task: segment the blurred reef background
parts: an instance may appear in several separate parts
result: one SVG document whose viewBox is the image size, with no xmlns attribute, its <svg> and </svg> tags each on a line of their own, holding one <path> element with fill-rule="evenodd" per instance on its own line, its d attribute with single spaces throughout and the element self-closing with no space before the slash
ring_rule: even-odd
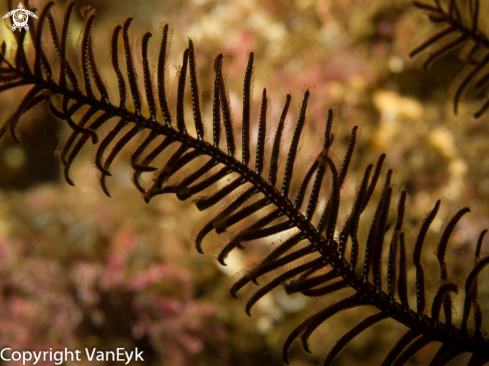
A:
<svg viewBox="0 0 489 366">
<path fill-rule="evenodd" d="M 55 152 L 59 139 L 68 137 L 68 129 L 39 106 L 22 119 L 19 126 L 20 146 L 7 136 L 0 143 L 0 344 L 22 349 L 76 348 L 95 347 L 108 351 L 117 347 L 144 349 L 145 365 L 200 366 L 282 365 L 280 337 L 319 302 L 299 296 L 288 297 L 281 288 L 264 297 L 252 311 L 251 319 L 244 312 L 244 302 L 232 298 L 226 290 L 226 280 L 250 261 L 268 241 L 257 242 L 232 256 L 227 267 L 220 267 L 212 255 L 225 236 L 209 235 L 204 242 L 205 256 L 194 251 L 191 232 L 203 217 L 191 202 L 180 202 L 173 196 L 157 197 L 147 206 L 130 182 L 129 148 L 120 155 L 107 182 L 113 198 L 106 197 L 100 188 L 89 148 L 84 149 L 72 168 L 75 188 L 63 181 Z M 454 76 L 465 67 L 455 51 L 434 63 L 427 71 L 421 71 L 422 57 L 411 60 L 407 54 L 433 32 L 434 27 L 410 0 L 243 0 L 77 1 L 77 9 L 88 5 L 97 8 L 94 36 L 98 62 L 110 84 L 115 80 L 107 54 L 109 34 L 116 22 L 130 15 L 135 18 L 132 27 L 135 41 L 147 30 L 153 31 L 153 50 L 158 50 L 160 21 L 167 20 L 175 26 L 169 63 L 171 83 L 190 35 L 197 40 L 197 57 L 208 120 L 210 115 L 210 66 L 214 54 L 223 49 L 227 55 L 227 76 L 235 122 L 240 123 L 242 87 L 248 52 L 252 49 L 256 56 L 254 121 L 258 114 L 258 97 L 265 86 L 272 99 L 272 126 L 288 91 L 294 98 L 287 129 L 290 136 L 303 92 L 309 88 L 311 96 L 302 152 L 307 158 L 312 152 L 325 124 L 324 108 L 335 108 L 337 131 L 335 135 L 337 154 L 343 157 L 352 127 L 357 123 L 362 129 L 355 164 L 343 189 L 352 200 L 359 171 L 382 152 L 387 152 L 387 165 L 396 168 L 396 186 L 406 185 L 409 194 L 408 225 L 413 236 L 425 213 L 441 197 L 442 205 L 432 228 L 440 229 L 446 216 L 458 205 L 468 204 L 472 212 L 458 224 L 448 247 L 455 278 L 471 263 L 477 233 L 489 224 L 489 114 L 475 120 L 471 114 L 478 95 L 468 92 L 457 115 L 453 115 Z M 334 363 L 338 365 L 376 365 L 403 328 L 390 320 L 381 323 L 374 334 L 368 331 L 349 345 Z M 354 308 L 337 315 L 319 328 L 311 338 L 312 355 L 305 352 L 296 344 L 290 356 L 292 366 L 313 365 L 330 342 L 365 314 Z M 74 45 L 83 20 L 78 12 L 73 18 L 72 39 Z M 0 111 L 16 101 L 15 91 L 0 97 Z M 480 277 L 480 293 L 487 298 L 489 277 L 486 270 Z M 409 364 L 422 364 L 429 351 L 418 353 Z M 426 255 L 425 265 L 436 270 L 436 256 Z M 0 25 L 0 38 L 11 39 L 9 28 Z M 437 230 L 428 233 L 434 245 L 438 236 Z M 340 219 L 349 211 L 348 203 L 343 204 Z M 65 2 L 59 0 L 58 14 L 62 16 Z M 480 11 L 487 16 L 489 8 L 487 0 Z M 8 12 L 5 1 L 1 3 L 0 12 Z M 457 357 L 450 365 L 465 361 Z"/>
</svg>

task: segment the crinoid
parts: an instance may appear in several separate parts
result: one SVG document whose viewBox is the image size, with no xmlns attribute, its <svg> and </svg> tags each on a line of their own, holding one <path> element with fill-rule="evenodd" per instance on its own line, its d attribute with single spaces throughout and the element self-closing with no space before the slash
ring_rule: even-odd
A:
<svg viewBox="0 0 489 366">
<path fill-rule="evenodd" d="M 485 87 L 489 79 L 489 73 L 487 67 L 489 63 L 489 39 L 481 21 L 481 6 L 481 0 L 469 0 L 465 2 L 436 0 L 430 3 L 423 1 L 414 1 L 414 5 L 426 12 L 430 21 L 434 23 L 443 25 L 442 29 L 437 32 L 411 51 L 410 56 L 413 57 L 428 50 L 433 50 L 424 61 L 423 67 L 427 68 L 439 58 L 454 50 L 460 49 L 459 58 L 468 66 L 460 73 L 453 98 L 454 113 L 457 114 L 460 99 L 472 83 L 476 92 Z M 489 102 L 487 95 L 474 114 L 477 119 L 489 108 Z"/>
<path fill-rule="evenodd" d="M 236 137 L 222 53 L 217 54 L 213 64 L 212 115 L 206 124 L 194 42 L 189 40 L 177 77 L 174 105 L 168 102 L 168 60 L 172 30 L 168 23 L 161 26 L 159 53 L 155 61 L 151 56 L 151 33 L 147 32 L 140 38 L 140 47 L 134 47 L 130 33 L 132 17 L 115 26 L 110 37 L 110 62 L 118 84 L 116 93 L 111 92 L 95 60 L 92 37 L 95 12 L 87 9 L 80 37 L 79 68 L 67 51 L 67 35 L 75 3 L 69 2 L 59 25 L 51 14 L 54 2 L 48 2 L 39 12 L 36 27 L 29 32 L 15 32 L 17 46 L 8 52 L 6 42 L 2 43 L 0 58 L 0 93 L 22 86 L 25 92 L 17 107 L 2 122 L 0 137 L 9 132 L 17 142 L 16 127 L 22 115 L 42 102 L 55 117 L 67 123 L 73 132 L 58 151 L 65 180 L 73 186 L 69 168 L 85 144 L 96 144 L 95 165 L 99 172 L 102 189 L 110 197 L 108 184 L 114 159 L 133 140 L 141 134 L 131 158 L 133 183 L 148 203 L 161 194 L 173 193 L 181 200 L 193 198 L 199 211 L 215 208 L 213 216 L 196 231 L 196 249 L 202 253 L 204 239 L 211 231 L 232 233 L 219 251 L 218 261 L 225 266 L 227 257 L 235 248 L 243 249 L 246 242 L 283 233 L 283 238 L 247 270 L 236 275 L 231 285 L 231 294 L 236 297 L 245 286 L 258 285 L 245 306 L 248 314 L 259 299 L 282 284 L 289 294 L 298 293 L 312 297 L 336 296 L 333 301 L 326 302 L 289 333 L 285 341 L 282 358 L 287 362 L 290 345 L 299 337 L 306 351 L 309 337 L 319 325 L 338 313 L 356 307 L 372 306 L 377 310 L 363 319 L 334 343 L 322 364 L 328 365 L 348 342 L 368 328 L 389 317 L 408 328 L 384 358 L 383 365 L 402 365 L 425 346 L 433 343 L 438 349 L 430 365 L 445 365 L 461 353 L 470 353 L 469 365 L 481 365 L 489 361 L 489 347 L 483 327 L 483 314 L 478 292 L 478 275 L 489 263 L 489 257 L 481 258 L 481 248 L 487 229 L 481 232 L 478 239 L 474 266 L 460 285 L 448 278 L 447 248 L 450 236 L 458 222 L 470 211 L 467 207 L 458 208 L 446 221 L 437 244 L 436 255 L 439 266 L 439 281 L 434 289 L 427 289 L 423 262 L 427 233 L 439 210 L 440 200 L 435 203 L 419 228 L 412 254 L 407 251 L 404 225 L 408 195 L 402 188 L 394 203 L 393 169 L 383 173 L 385 154 L 366 166 L 360 178 L 353 204 L 341 226 L 338 217 L 343 198 L 342 189 L 356 150 L 359 128 L 353 125 L 348 148 L 342 160 L 337 158 L 334 149 L 333 111 L 329 109 L 321 148 L 302 177 L 298 175 L 299 143 L 305 127 L 308 104 L 312 95 L 308 89 L 303 95 L 294 132 L 286 156 L 281 155 L 285 120 L 292 106 L 292 95 L 286 95 L 278 121 L 270 121 L 270 100 L 266 89 L 262 89 L 256 141 L 251 141 L 253 75 L 255 66 L 254 53 L 250 53 L 244 77 L 240 142 Z M 190 87 L 193 122 L 185 120 L 185 90 Z M 454 318 L 454 297 L 457 292 L 463 301 L 462 317 Z M 408 261 L 414 264 L 416 277 L 412 284 L 408 279 Z M 367 223 L 369 230 L 365 241 L 359 237 L 359 225 Z M 416 286 L 415 307 L 408 302 L 408 289 Z M 142 74 L 137 74 L 136 59 L 141 59 Z M 23 47 L 30 36 L 33 48 Z M 144 180 L 145 173 L 153 173 L 152 179 Z M 103 138 L 100 131 L 110 125 Z M 432 300 L 427 294 L 431 290 L 435 294 Z M 366 219 L 368 208 L 374 213 Z M 48 32 L 49 43 L 43 39 Z"/>
</svg>

